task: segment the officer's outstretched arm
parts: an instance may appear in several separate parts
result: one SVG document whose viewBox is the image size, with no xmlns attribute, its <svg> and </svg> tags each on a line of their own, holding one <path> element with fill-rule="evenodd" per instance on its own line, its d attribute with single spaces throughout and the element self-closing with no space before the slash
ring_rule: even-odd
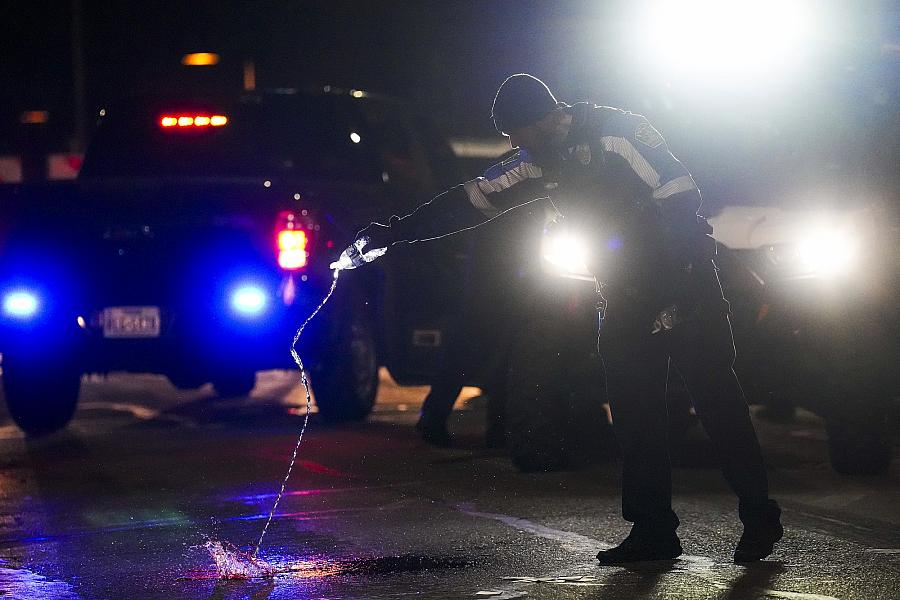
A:
<svg viewBox="0 0 900 600">
<path fill-rule="evenodd" d="M 373 223 L 359 232 L 354 243 L 345 252 L 353 267 L 360 266 L 382 254 L 374 251 L 388 248 L 394 244 L 404 242 L 410 243 L 436 239 L 473 228 L 509 210 L 546 196 L 541 178 L 542 174 L 540 167 L 532 163 L 524 151 L 520 151 L 515 156 L 487 170 L 484 176 L 456 186 L 418 207 L 411 213 L 403 217 L 392 216 L 386 224 Z"/>
</svg>

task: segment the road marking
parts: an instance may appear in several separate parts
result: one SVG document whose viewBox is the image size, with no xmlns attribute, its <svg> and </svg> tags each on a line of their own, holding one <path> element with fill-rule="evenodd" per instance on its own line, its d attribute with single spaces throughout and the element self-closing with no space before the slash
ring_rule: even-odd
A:
<svg viewBox="0 0 900 600">
<path fill-rule="evenodd" d="M 546 539 L 558 542 L 567 550 L 574 552 L 592 552 L 611 548 L 612 544 L 604 542 L 576 533 L 555 529 L 538 524 L 523 518 L 497 513 L 480 512 L 471 504 L 458 504 L 455 509 L 470 516 L 498 521 L 521 531 Z M 672 571 L 689 574 L 702 579 L 719 590 L 731 590 L 731 582 L 716 576 L 711 571 L 716 564 L 714 560 L 706 556 L 683 555 L 678 559 L 679 563 L 688 563 L 688 568 L 677 568 Z M 833 596 L 765 589 L 760 589 L 760 595 L 796 600 L 839 600 Z M 524 597 L 528 593 L 521 590 L 507 589 L 504 596 L 496 596 L 502 600 Z M 599 568 L 596 562 L 570 565 L 567 570 L 588 568 L 595 569 Z M 552 576 L 548 578 L 533 578 L 535 583 L 563 578 Z M 526 582 L 521 578 L 517 578 L 520 583 Z"/>
<path fill-rule="evenodd" d="M 789 592 L 773 590 L 762 590 L 761 593 L 766 596 L 789 599 L 790 600 L 839 600 L 832 596 L 795 592 Z"/>
<path fill-rule="evenodd" d="M 812 512 L 808 512 L 797 508 L 792 508 L 791 512 L 814 520 L 818 520 L 834 524 L 868 534 L 878 533 L 880 534 L 883 530 L 879 528 L 875 528 L 845 521 L 832 517 L 827 516 Z M 813 530 L 828 536 L 833 536 L 835 532 L 819 527 L 813 526 Z"/>
<path fill-rule="evenodd" d="M 900 549 L 892 548 L 869 548 L 864 551 L 868 553 L 887 555 L 891 555 L 900 554 Z"/>
<path fill-rule="evenodd" d="M 546 539 L 558 542 L 567 550 L 574 552 L 594 552 L 611 548 L 611 545 L 580 534 L 558 530 L 534 523 L 526 519 L 497 513 L 478 512 L 472 505 L 461 504 L 456 507 L 459 511 L 471 516 L 499 521 L 521 531 Z"/>
</svg>

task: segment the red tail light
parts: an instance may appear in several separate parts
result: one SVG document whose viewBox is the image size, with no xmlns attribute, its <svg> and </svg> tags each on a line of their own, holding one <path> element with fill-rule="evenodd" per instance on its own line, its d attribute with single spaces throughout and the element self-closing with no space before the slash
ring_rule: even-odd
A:
<svg viewBox="0 0 900 600">
<path fill-rule="evenodd" d="M 279 217 L 279 223 L 276 229 L 276 239 L 278 254 L 278 263 L 281 268 L 287 270 L 297 270 L 306 267 L 309 261 L 310 240 L 307 231 L 303 229 L 295 214 L 291 212 L 283 212 Z"/>
<path fill-rule="evenodd" d="M 224 115 L 205 115 L 183 114 L 162 115 L 159 120 L 159 125 L 164 128 L 209 127 L 207 126 L 218 127 L 226 125 L 229 119 Z"/>
</svg>

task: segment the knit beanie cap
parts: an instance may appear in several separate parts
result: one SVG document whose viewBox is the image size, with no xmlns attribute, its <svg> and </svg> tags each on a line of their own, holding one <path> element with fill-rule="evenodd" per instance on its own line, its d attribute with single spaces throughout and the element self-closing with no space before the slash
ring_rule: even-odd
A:
<svg viewBox="0 0 900 600">
<path fill-rule="evenodd" d="M 496 130 L 501 133 L 506 133 L 535 123 L 555 109 L 557 105 L 557 101 L 545 83 L 530 74 L 513 74 L 502 83 L 497 92 L 492 107 L 492 117 Z"/>
</svg>

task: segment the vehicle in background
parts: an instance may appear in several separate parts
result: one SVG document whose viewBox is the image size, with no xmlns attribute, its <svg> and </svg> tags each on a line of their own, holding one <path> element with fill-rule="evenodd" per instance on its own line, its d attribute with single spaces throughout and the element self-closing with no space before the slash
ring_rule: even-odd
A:
<svg viewBox="0 0 900 600">
<path fill-rule="evenodd" d="M 786 210 L 774 207 L 728 206 L 710 220 L 718 243 L 717 267 L 730 306 L 738 356 L 736 367 L 749 401 L 784 415 L 799 405 L 825 418 L 830 461 L 836 471 L 847 474 L 874 474 L 886 471 L 891 461 L 900 389 L 900 320 L 891 309 L 900 285 L 900 228 L 888 215 L 869 208 L 836 210 Z M 596 353 L 593 320 L 597 319 L 595 283 L 584 265 L 587 245 L 564 226 L 533 230 L 531 256 L 540 247 L 539 275 L 533 278 L 533 309 L 524 308 L 513 354 L 510 382 L 509 438 L 513 461 L 523 470 L 552 470 L 572 464 L 572 451 L 584 449 L 585 442 L 602 443 L 603 419 L 598 416 L 598 405 L 605 401 L 601 363 Z M 670 433 L 674 446 L 694 421 L 687 392 L 675 376 L 668 387 Z"/>
<path fill-rule="evenodd" d="M 895 366 L 900 363 L 900 319 L 893 308 L 900 285 L 900 228 L 888 211 L 850 205 L 840 210 L 792 210 L 757 206 L 724 208 L 712 221 L 717 239 L 727 249 L 719 255 L 720 275 L 732 306 L 734 330 L 739 349 L 737 367 L 751 401 L 769 405 L 777 412 L 789 415 L 795 405 L 806 408 L 825 418 L 831 463 L 837 471 L 849 474 L 870 474 L 886 472 L 891 460 L 896 427 L 895 399 L 900 395 L 900 379 Z"/>
<path fill-rule="evenodd" d="M 0 257 L 0 350 L 3 354 L 3 388 L 12 418 L 28 434 L 44 433 L 63 427 L 74 414 L 82 374 L 118 370 L 163 373 L 179 387 L 196 387 L 210 380 L 220 395 L 241 395 L 253 389 L 256 370 L 293 367 L 289 349 L 295 330 L 323 298 L 334 278 L 327 266 L 357 230 L 374 218 L 406 211 L 458 180 L 451 152 L 429 125 L 401 103 L 359 91 L 330 89 L 247 94 L 231 101 L 176 98 L 143 99 L 105 107 L 77 181 L 65 184 L 3 186 L 4 239 Z M 300 352 L 310 370 L 319 412 L 329 420 L 362 419 L 371 411 L 378 384 L 378 364 L 388 364 L 399 383 L 418 383 L 439 347 L 440 306 L 420 299 L 431 288 L 416 278 L 451 272 L 453 260 L 433 247 L 422 249 L 400 277 L 369 268 L 344 277 L 333 300 L 301 340 Z"/>
</svg>

